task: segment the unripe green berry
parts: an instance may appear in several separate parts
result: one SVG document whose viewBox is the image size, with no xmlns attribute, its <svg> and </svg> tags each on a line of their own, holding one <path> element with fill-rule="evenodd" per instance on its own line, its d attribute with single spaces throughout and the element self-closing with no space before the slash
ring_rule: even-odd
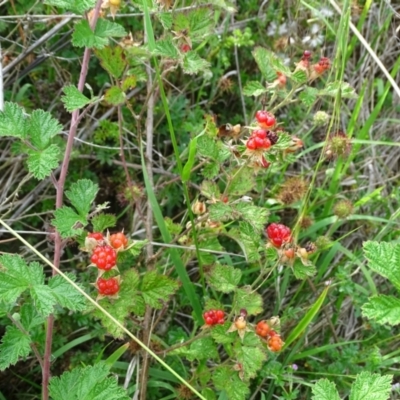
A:
<svg viewBox="0 0 400 400">
<path fill-rule="evenodd" d="M 330 115 L 323 111 L 319 111 L 315 113 L 313 117 L 313 121 L 316 126 L 323 126 L 329 123 Z"/>
<path fill-rule="evenodd" d="M 350 216 L 353 212 L 353 205 L 349 200 L 345 199 L 338 201 L 335 205 L 333 209 L 334 214 L 339 218 L 341 219 L 345 219 Z"/>
<path fill-rule="evenodd" d="M 321 236 L 316 239 L 315 244 L 316 245 L 318 249 L 325 249 L 331 246 L 332 245 L 332 241 L 326 236 Z"/>
</svg>

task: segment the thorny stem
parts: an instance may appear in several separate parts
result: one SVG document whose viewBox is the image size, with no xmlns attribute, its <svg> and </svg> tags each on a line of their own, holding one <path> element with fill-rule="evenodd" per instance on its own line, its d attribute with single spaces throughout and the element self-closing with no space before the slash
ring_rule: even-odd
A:
<svg viewBox="0 0 400 400">
<path fill-rule="evenodd" d="M 62 207 L 63 203 L 64 188 L 71 154 L 79 120 L 79 110 L 75 110 L 72 114 L 70 128 L 60 174 L 59 178 L 56 185 L 56 208 Z M 50 314 L 47 320 L 47 326 L 45 344 L 45 350 L 43 359 L 42 378 L 42 400 L 49 400 L 49 392 L 48 387 L 50 376 L 51 353 L 54 323 L 54 315 Z M 78 86 L 78 90 L 82 92 L 86 81 L 90 56 L 90 49 L 85 47 Z M 53 264 L 59 269 L 63 246 L 63 242 L 59 233 L 55 231 L 55 246 Z M 98 0 L 96 5 L 91 23 L 92 31 L 96 25 L 100 11 L 102 0 Z M 57 274 L 54 268 L 53 270 L 53 275 Z"/>
</svg>

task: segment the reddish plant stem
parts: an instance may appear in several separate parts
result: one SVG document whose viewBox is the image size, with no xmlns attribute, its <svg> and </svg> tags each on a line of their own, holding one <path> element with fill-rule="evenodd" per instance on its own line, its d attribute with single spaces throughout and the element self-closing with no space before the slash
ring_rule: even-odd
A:
<svg viewBox="0 0 400 400">
<path fill-rule="evenodd" d="M 67 143 L 61 167 L 60 175 L 56 185 L 56 208 L 60 208 L 63 204 L 64 188 L 74 141 L 79 121 L 79 110 L 72 111 L 71 121 Z M 42 400 L 49 400 L 49 391 L 48 387 L 50 378 L 51 356 L 53 332 L 54 326 L 54 315 L 50 314 L 47 320 L 47 324 L 45 344 L 45 350 L 43 359 L 42 380 Z M 91 50 L 85 47 L 78 86 L 78 90 L 82 92 L 86 81 Z M 55 233 L 55 246 L 53 264 L 59 269 L 63 246 L 63 242 L 57 230 Z M 91 27 L 93 31 L 99 16 L 102 0 L 98 0 L 96 5 L 91 23 Z M 54 268 L 51 274 L 56 275 Z"/>
</svg>

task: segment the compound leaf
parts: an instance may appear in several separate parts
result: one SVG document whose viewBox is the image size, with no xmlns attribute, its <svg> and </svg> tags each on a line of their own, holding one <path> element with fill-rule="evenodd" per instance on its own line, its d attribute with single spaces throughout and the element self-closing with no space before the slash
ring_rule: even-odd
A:
<svg viewBox="0 0 400 400">
<path fill-rule="evenodd" d="M 72 184 L 70 190 L 66 191 L 66 196 L 82 218 L 86 218 L 90 210 L 91 206 L 94 201 L 98 191 L 98 185 L 87 179 L 82 179 Z"/>
<path fill-rule="evenodd" d="M 247 380 L 253 378 L 257 375 L 257 371 L 261 369 L 263 363 L 266 359 L 266 354 L 258 347 L 241 346 L 235 351 L 237 360 L 242 366 L 243 378 Z"/>
<path fill-rule="evenodd" d="M 190 51 L 185 54 L 183 62 L 183 71 L 187 74 L 191 75 L 196 74 L 200 72 L 203 72 L 209 68 L 210 64 L 209 62 L 201 58 L 197 53 L 193 51 Z"/>
<path fill-rule="evenodd" d="M 51 171 L 56 168 L 57 168 L 59 163 L 60 149 L 55 143 L 43 150 L 37 151 L 29 149 L 27 163 L 29 172 L 36 178 L 40 180 L 50 175 Z"/>
<path fill-rule="evenodd" d="M 10 136 L 17 137 L 22 139 L 26 137 L 26 120 L 24 116 L 24 109 L 15 103 L 5 102 L 4 107 L 4 111 L 0 111 L 0 136 Z"/>
<path fill-rule="evenodd" d="M 336 385 L 332 382 L 331 382 L 327 379 L 320 379 L 320 380 L 316 382 L 312 389 L 312 391 L 313 395 L 312 400 L 340 400 L 340 398 L 336 388 Z"/>
<path fill-rule="evenodd" d="M 233 309 L 238 315 L 241 309 L 246 309 L 249 316 L 250 315 L 257 315 L 263 311 L 263 302 L 262 297 L 258 293 L 254 292 L 250 286 L 244 287 L 237 290 L 235 294 L 233 305 Z"/>
<path fill-rule="evenodd" d="M 2 339 L 2 343 L 0 345 L 0 371 L 4 370 L 10 366 L 16 364 L 19 358 L 29 356 L 31 349 L 30 345 L 31 341 L 30 337 L 22 332 L 14 326 L 7 326 L 6 331 Z"/>
<path fill-rule="evenodd" d="M 119 79 L 124 71 L 126 65 L 125 56 L 122 47 L 119 46 L 113 47 L 108 46 L 104 48 L 96 50 L 96 54 L 100 61 L 101 66 L 112 76 L 117 79 Z"/>
<path fill-rule="evenodd" d="M 228 293 L 235 290 L 240 281 L 242 274 L 241 270 L 235 268 L 231 266 L 224 266 L 217 263 L 212 269 L 208 276 L 208 280 L 209 284 L 215 288 L 216 290 L 224 293 Z"/>
<path fill-rule="evenodd" d="M 231 367 L 222 367 L 215 370 L 213 374 L 213 380 L 215 387 L 219 390 L 225 390 L 229 400 L 245 400 L 249 392 L 249 384 L 244 382 L 239 378 L 238 373 L 233 372 Z"/>
<path fill-rule="evenodd" d="M 371 297 L 367 303 L 362 306 L 362 312 L 365 317 L 376 320 L 376 322 L 383 325 L 388 324 L 392 325 L 396 325 L 400 323 L 400 299 L 392 296 L 381 295 Z"/>
<path fill-rule="evenodd" d="M 54 211 L 55 218 L 51 220 L 53 225 L 60 234 L 62 238 L 72 237 L 78 235 L 82 233 L 82 227 L 78 227 L 79 225 L 86 226 L 87 222 L 86 218 L 82 217 L 76 213 L 73 209 L 67 206 L 64 206 Z"/>
<path fill-rule="evenodd" d="M 72 311 L 82 311 L 86 309 L 86 304 L 85 299 L 82 294 L 77 291 L 73 286 L 62 277 L 57 275 L 50 279 L 48 285 L 52 292 L 52 294 L 60 306 L 68 309 Z M 68 273 L 67 275 L 71 280 L 75 281 L 76 278 L 74 274 Z"/>
<path fill-rule="evenodd" d="M 367 371 L 364 371 L 357 375 L 355 382 L 352 385 L 351 393 L 348 400 L 385 400 L 389 399 L 391 390 L 392 389 L 391 382 L 394 376 L 390 375 L 386 375 L 382 376 L 378 374 L 373 374 Z"/>
</svg>

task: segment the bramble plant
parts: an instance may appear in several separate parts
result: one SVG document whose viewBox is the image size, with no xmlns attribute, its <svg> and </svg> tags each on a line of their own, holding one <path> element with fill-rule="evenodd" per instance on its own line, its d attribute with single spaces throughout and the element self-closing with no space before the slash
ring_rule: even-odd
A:
<svg viewBox="0 0 400 400">
<path fill-rule="evenodd" d="M 0 317 L 8 322 L 0 343 L 0 368 L 1 372 L 33 356 L 41 372 L 42 399 L 66 399 L 192 398 L 241 400 L 258 398 L 303 398 L 338 400 L 343 387 L 325 379 L 302 382 L 295 376 L 297 351 L 322 314 L 327 313 L 326 300 L 334 281 L 314 286 L 314 278 L 323 283 L 324 271 L 317 269 L 322 254 L 340 244 L 329 239 L 335 232 L 324 221 L 315 224 L 307 214 L 308 204 L 316 201 L 311 194 L 321 163 L 343 161 L 352 151 L 351 136 L 334 128 L 330 115 L 322 110 L 314 114 L 314 126 L 330 125 L 324 141 L 310 184 L 297 175 L 281 185 L 279 179 L 307 153 L 307 135 L 291 133 L 298 120 L 287 111 L 296 106 L 297 113 L 310 113 L 315 103 L 337 112 L 341 99 L 359 99 L 353 87 L 344 80 L 336 54 L 316 56 L 322 52 L 303 49 L 288 66 L 276 50 L 257 45 L 251 53 L 258 78 L 246 79 L 241 94 L 245 123 L 234 116 L 221 125 L 209 111 L 186 121 L 192 134 L 180 142 L 181 121 L 172 117 L 176 104 L 168 94 L 179 74 L 211 79 L 216 70 L 204 50 L 220 16 L 233 18 L 234 8 L 223 0 L 202 3 L 180 9 L 168 1 L 132 1 L 129 5 L 119 0 L 46 0 L 43 10 L 49 14 L 71 12 L 79 16 L 73 28 L 72 44 L 77 52 L 84 48 L 78 84 L 64 84 L 61 101 L 65 109 L 55 118 L 55 113 L 38 109 L 32 110 L 8 100 L 0 114 L 0 136 L 12 140 L 13 153 L 23 161 L 28 174 L 16 187 L 15 196 L 29 180 L 49 181 L 54 185 L 47 239 L 52 244 L 53 262 L 22 237 L 5 215 L 0 217 L 0 224 L 36 256 L 33 262 L 26 252 L 0 254 Z M 97 137 L 107 151 L 107 140 L 116 140 L 120 170 L 110 179 L 102 179 L 86 164 L 81 171 L 71 164 L 80 154 L 84 161 L 92 156 L 75 146 L 79 127 L 96 108 L 116 108 L 117 120 L 97 125 Z M 370 268 L 400 288 L 396 266 L 400 257 L 400 246 L 366 241 L 363 248 Z M 388 399 L 393 376 L 357 370 L 349 399 Z M 361 307 L 364 316 L 382 325 L 400 323 L 400 303 L 394 296 L 375 294 Z M 166 175 L 172 180 L 164 187 L 158 186 L 153 150 L 158 132 L 172 149 L 174 165 Z M 68 350 L 94 338 L 101 344 L 98 353 L 62 367 L 56 362 Z M 61 327 L 65 318 L 93 331 L 85 340 L 68 343 Z M 236 32 L 220 45 L 222 52 L 253 44 L 250 30 Z M 351 218 L 358 205 L 342 198 L 333 208 L 333 225 Z M 288 288 L 292 281 L 310 288 L 315 299 L 299 304 Z M 143 17 L 143 26 L 137 20 L 130 33 L 118 15 L 135 7 Z M 117 180 L 120 205 L 104 201 L 108 183 Z M 115 377 L 122 360 L 130 362 L 123 387 Z M 67 141 L 62 140 L 65 110 L 70 114 Z M 281 189 L 274 200 L 265 193 L 278 185 Z M 323 350 L 316 348 L 299 353 L 311 357 Z M 95 80 L 89 72 L 92 61 L 98 64 Z M 109 161 L 109 153 L 97 154 L 102 164 Z M 147 89 L 146 96 L 136 97 L 139 85 Z M 139 226 L 145 232 L 136 241 L 134 232 Z M 267 397 L 263 384 L 273 382 Z M 166 206 L 170 193 L 174 203 L 168 210 Z M 168 159 L 162 152 L 157 152 L 158 160 Z M 331 349 L 346 345 L 337 340 Z M 334 323 L 328 314 L 327 330 Z M 144 40 L 137 39 L 137 31 L 143 32 Z M 39 259 L 52 269 L 52 274 L 40 263 Z M 90 133 L 81 140 L 90 144 Z M 153 116 L 163 113 L 157 124 Z M 294 211 L 298 218 L 285 214 Z M 254 109 L 246 113 L 246 104 Z"/>
</svg>

